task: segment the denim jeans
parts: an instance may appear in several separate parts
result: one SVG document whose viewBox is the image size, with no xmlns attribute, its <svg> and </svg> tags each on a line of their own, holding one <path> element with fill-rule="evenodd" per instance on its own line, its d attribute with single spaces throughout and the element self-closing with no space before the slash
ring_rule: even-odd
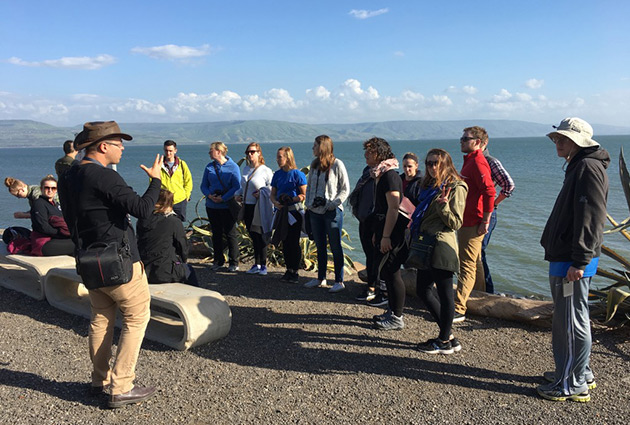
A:
<svg viewBox="0 0 630 425">
<path fill-rule="evenodd" d="M 485 279 L 485 288 L 487 293 L 494 293 L 494 287 L 489 268 L 488 267 L 486 259 L 486 248 L 488 245 L 493 231 L 496 226 L 497 222 L 497 218 L 496 207 L 491 214 L 489 225 L 488 228 L 488 232 L 485 236 L 482 243 L 481 252 L 481 260 L 483 268 Z"/>
<path fill-rule="evenodd" d="M 344 259 L 343 250 L 341 244 L 341 238 L 343 223 L 343 212 L 339 207 L 334 210 L 327 211 L 323 214 L 310 213 L 310 216 L 313 238 L 317 248 L 318 270 L 318 279 L 321 280 L 325 279 L 327 268 L 328 259 L 327 246 L 327 237 L 333 257 L 335 276 L 335 282 L 343 282 L 344 274 Z"/>
</svg>

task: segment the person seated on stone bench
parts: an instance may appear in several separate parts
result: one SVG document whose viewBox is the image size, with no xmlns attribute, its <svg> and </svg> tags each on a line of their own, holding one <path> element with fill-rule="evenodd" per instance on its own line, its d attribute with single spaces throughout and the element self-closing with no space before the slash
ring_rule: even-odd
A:
<svg viewBox="0 0 630 425">
<path fill-rule="evenodd" d="M 195 286 L 199 286 L 195 272 L 186 262 L 188 255 L 188 242 L 186 238 L 182 222 L 177 217 L 173 210 L 173 193 L 165 189 L 161 189 L 154 212 L 150 217 L 139 219 L 137 223 L 137 239 L 140 256 L 145 266 L 145 270 L 150 284 L 182 282 Z"/>
<path fill-rule="evenodd" d="M 30 214 L 33 232 L 31 232 L 31 255 L 40 256 L 48 256 L 67 255 L 74 256 L 75 251 L 75 247 L 73 242 L 70 238 L 68 227 L 64 219 L 61 211 L 59 202 L 55 200 L 57 192 L 57 181 L 51 174 L 42 179 L 40 185 L 41 195 L 36 199 L 32 203 Z"/>
<path fill-rule="evenodd" d="M 11 177 L 5 177 L 5 185 L 9 189 L 10 194 L 18 198 L 27 198 L 31 209 L 34 201 L 41 195 L 41 191 L 39 185 L 29 185 L 18 179 Z M 21 218 L 26 219 L 30 218 L 30 211 L 25 212 L 14 212 L 14 218 L 19 219 Z"/>
</svg>

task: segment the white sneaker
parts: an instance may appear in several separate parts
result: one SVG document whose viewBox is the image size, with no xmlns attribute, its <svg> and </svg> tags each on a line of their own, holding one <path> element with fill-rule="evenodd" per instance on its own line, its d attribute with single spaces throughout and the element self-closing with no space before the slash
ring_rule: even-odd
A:
<svg viewBox="0 0 630 425">
<path fill-rule="evenodd" d="M 321 281 L 315 278 L 313 279 L 312 279 L 303 285 L 304 287 L 308 288 L 312 288 L 316 287 L 325 286 L 326 284 L 326 280 L 321 280 Z"/>
<path fill-rule="evenodd" d="M 329 292 L 334 293 L 339 292 L 345 289 L 345 286 L 343 282 L 335 282 L 335 283 L 329 290 Z"/>
</svg>

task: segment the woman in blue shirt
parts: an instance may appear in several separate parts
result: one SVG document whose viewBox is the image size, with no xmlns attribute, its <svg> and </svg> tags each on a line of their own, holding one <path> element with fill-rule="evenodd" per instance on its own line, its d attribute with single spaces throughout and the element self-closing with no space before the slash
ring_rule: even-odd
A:
<svg viewBox="0 0 630 425">
<path fill-rule="evenodd" d="M 211 144 L 209 154 L 212 160 L 205 168 L 200 187 L 202 192 L 206 198 L 206 209 L 211 226 L 214 260 L 211 270 L 218 270 L 224 266 L 223 243 L 223 236 L 227 236 L 229 263 L 228 271 L 233 272 L 238 270 L 239 251 L 238 242 L 238 234 L 236 228 L 236 217 L 233 216 L 228 207 L 228 202 L 240 188 L 241 175 L 239 167 L 233 160 L 226 156 L 228 150 L 225 144 L 221 142 L 215 142 Z"/>
<path fill-rule="evenodd" d="M 276 160 L 280 168 L 274 173 L 271 184 L 271 201 L 278 210 L 274 222 L 274 233 L 272 241 L 275 245 L 282 240 L 283 253 L 287 270 L 281 279 L 293 283 L 299 283 L 298 271 L 302 257 L 299 242 L 302 228 L 303 216 L 303 202 L 305 198 L 307 181 L 304 173 L 297 169 L 292 149 L 288 147 L 281 147 L 277 152 Z"/>
</svg>

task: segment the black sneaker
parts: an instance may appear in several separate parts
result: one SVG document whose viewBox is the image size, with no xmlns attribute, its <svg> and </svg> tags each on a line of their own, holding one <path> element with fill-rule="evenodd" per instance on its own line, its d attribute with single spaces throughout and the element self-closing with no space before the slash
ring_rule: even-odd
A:
<svg viewBox="0 0 630 425">
<path fill-rule="evenodd" d="M 400 330 L 404 328 L 404 322 L 402 316 L 398 317 L 393 314 L 381 321 L 374 322 L 373 328 L 381 330 Z"/>
<path fill-rule="evenodd" d="M 280 279 L 282 281 L 288 281 L 291 275 L 291 272 L 287 270 L 284 274 Z"/>
<path fill-rule="evenodd" d="M 461 351 L 462 347 L 461 344 L 458 339 L 453 337 L 453 338 L 450 339 L 451 346 L 454 352 L 458 352 Z"/>
<path fill-rule="evenodd" d="M 389 308 L 382 313 L 382 314 L 373 316 L 373 321 L 376 322 L 382 321 L 385 320 L 391 316 L 392 314 L 391 310 Z"/>
<path fill-rule="evenodd" d="M 388 297 L 381 292 L 380 292 L 371 300 L 367 301 L 367 304 L 374 307 L 380 307 L 387 306 L 388 304 Z"/>
<path fill-rule="evenodd" d="M 373 300 L 376 296 L 375 291 L 367 288 L 365 288 L 356 298 L 356 300 L 361 301 L 369 301 Z"/>
<path fill-rule="evenodd" d="M 290 272 L 290 274 L 288 278 L 287 277 L 287 282 L 290 283 L 298 284 L 299 282 L 299 274 L 296 272 Z"/>
<path fill-rule="evenodd" d="M 453 323 L 458 323 L 462 322 L 466 319 L 465 314 L 460 314 L 462 313 L 455 312 L 453 320 Z"/>
<path fill-rule="evenodd" d="M 453 354 L 454 351 L 452 346 L 451 341 L 443 342 L 437 338 L 435 339 L 431 339 L 424 343 L 418 345 L 417 349 L 423 353 L 432 354 L 445 354 L 443 355 Z M 461 344 L 460 347 L 461 350 Z"/>
</svg>

